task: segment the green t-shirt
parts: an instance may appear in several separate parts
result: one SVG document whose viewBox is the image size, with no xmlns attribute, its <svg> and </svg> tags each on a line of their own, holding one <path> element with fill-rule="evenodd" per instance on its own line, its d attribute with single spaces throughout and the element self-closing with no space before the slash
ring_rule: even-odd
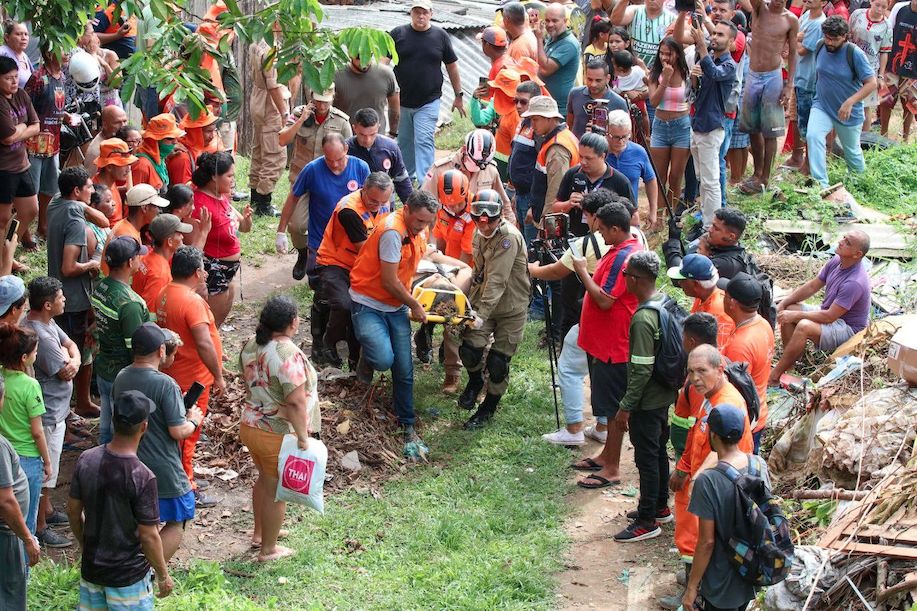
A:
<svg viewBox="0 0 917 611">
<path fill-rule="evenodd" d="M 0 432 L 10 443 L 20 456 L 33 457 L 39 457 L 40 453 L 31 433 L 31 418 L 40 417 L 46 412 L 41 389 L 39 382 L 23 372 L 3 368 L 3 374 L 5 389 L 3 404 L 0 410 Z"/>
<path fill-rule="evenodd" d="M 143 299 L 127 285 L 110 277 L 105 277 L 95 288 L 91 296 L 91 302 L 95 315 L 96 324 L 95 337 L 98 352 L 94 362 L 94 371 L 107 381 L 113 382 L 119 371 L 132 363 L 131 346 L 131 337 L 138 327 L 151 319 L 148 309 Z"/>
</svg>

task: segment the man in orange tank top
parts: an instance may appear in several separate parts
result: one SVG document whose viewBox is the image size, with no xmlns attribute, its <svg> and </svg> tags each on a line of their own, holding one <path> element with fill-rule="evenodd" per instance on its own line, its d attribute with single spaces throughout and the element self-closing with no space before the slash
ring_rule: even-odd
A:
<svg viewBox="0 0 917 611">
<path fill-rule="evenodd" d="M 351 271 L 352 318 L 355 335 L 362 347 L 356 377 L 363 383 L 371 383 L 374 371 L 392 370 L 393 396 L 394 409 L 404 430 L 405 454 L 410 457 L 422 456 L 427 450 L 414 430 L 415 415 L 413 401 L 413 365 L 409 313 L 417 322 L 426 323 L 426 314 L 422 306 L 411 294 L 410 287 L 418 263 L 426 250 L 426 231 L 435 218 L 439 204 L 433 195 L 419 190 L 413 192 L 402 208 L 386 217 L 362 246 Z"/>
</svg>

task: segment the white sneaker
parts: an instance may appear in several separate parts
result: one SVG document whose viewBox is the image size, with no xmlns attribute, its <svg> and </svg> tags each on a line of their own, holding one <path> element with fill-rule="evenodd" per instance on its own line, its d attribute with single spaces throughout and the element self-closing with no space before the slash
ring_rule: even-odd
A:
<svg viewBox="0 0 917 611">
<path fill-rule="evenodd" d="M 553 444 L 567 446 L 582 446 L 585 442 L 583 432 L 573 433 L 569 432 L 566 428 L 562 428 L 552 433 L 542 435 L 543 439 L 548 442 Z"/>
<path fill-rule="evenodd" d="M 607 431 L 598 431 L 594 425 L 590 425 L 585 428 L 584 432 L 584 436 L 594 440 L 603 444 L 607 441 Z"/>
</svg>

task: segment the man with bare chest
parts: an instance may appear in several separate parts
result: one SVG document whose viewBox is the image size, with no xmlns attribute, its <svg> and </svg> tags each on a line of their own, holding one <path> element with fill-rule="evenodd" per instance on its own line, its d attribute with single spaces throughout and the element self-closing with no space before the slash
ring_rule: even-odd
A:
<svg viewBox="0 0 917 611">
<path fill-rule="evenodd" d="M 745 87 L 740 118 L 740 129 L 751 135 L 751 149 L 754 162 L 754 174 L 738 187 L 745 194 L 761 193 L 767 186 L 777 148 L 777 140 L 785 131 L 784 108 L 790 97 L 797 60 L 796 43 L 798 20 L 785 6 L 783 0 L 742 0 L 743 7 L 752 12 L 751 40 L 749 44 L 750 68 Z M 781 69 L 783 54 L 788 48 L 787 77 L 784 81 Z"/>
</svg>

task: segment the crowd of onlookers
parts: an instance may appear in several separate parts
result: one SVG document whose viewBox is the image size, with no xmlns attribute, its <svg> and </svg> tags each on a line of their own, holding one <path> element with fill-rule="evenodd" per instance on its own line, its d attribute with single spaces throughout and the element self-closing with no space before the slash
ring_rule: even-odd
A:
<svg viewBox="0 0 917 611">
<path fill-rule="evenodd" d="M 436 25 L 431 0 L 411 0 L 409 22 L 391 31 L 399 61 L 363 63 L 355 54 L 326 91 L 303 91 L 299 77 L 281 83 L 266 40 L 249 45 L 248 116 L 238 114 L 242 92 L 236 68 L 205 53 L 202 65 L 213 78 L 203 111 L 195 113 L 155 89 L 140 88 L 132 100 L 120 99 L 118 66 L 157 31 L 153 15 L 123 15 L 116 0 L 99 9 L 71 54 L 57 55 L 27 23 L 7 22 L 0 52 L 0 290 L 0 568 L 0 607 L 24 608 L 27 567 L 47 548 L 73 546 L 66 525 L 82 549 L 80 607 L 152 606 L 152 568 L 162 596 L 173 587 L 167 568 L 198 508 L 218 504 L 194 473 L 194 457 L 211 398 L 227 389 L 220 329 L 233 307 L 242 267 L 241 233 L 252 230 L 254 215 L 277 217 L 277 251 L 296 250 L 293 280 L 309 280 L 311 355 L 298 348 L 298 306 L 288 297 L 269 298 L 237 361 L 247 388 L 239 432 L 259 474 L 252 493 L 256 558 L 267 562 L 295 553 L 280 544 L 285 505 L 275 501 L 282 437 L 293 433 L 302 449 L 320 432 L 315 366 L 345 367 L 369 384 L 375 371 L 392 370 L 392 399 L 409 458 L 429 451 L 414 429 L 413 363 L 433 361 L 432 324 L 415 288 L 442 281 L 470 298 L 464 327 L 442 334 L 443 392 L 458 393 L 464 367 L 468 376 L 457 405 L 476 410 L 464 427 L 484 427 L 496 414 L 527 319 L 549 317 L 549 344 L 559 343 L 557 369 L 566 425 L 543 438 L 564 447 L 598 441 L 602 450 L 571 465 L 589 474 L 577 483 L 590 490 L 619 484 L 623 434 L 629 434 L 640 479 L 639 505 L 614 541 L 632 543 L 661 535 L 660 524 L 676 520 L 675 542 L 687 565 L 684 594 L 664 604 L 702 603 L 706 609 L 744 609 L 754 590 L 730 571 L 721 535 L 730 528 L 732 483 L 711 473 L 716 457 L 742 472 L 753 471 L 767 417 L 767 393 L 811 344 L 830 352 L 869 322 L 869 285 L 861 261 L 869 249 L 869 236 L 852 230 L 820 274 L 776 304 L 765 277 L 740 242 L 748 221 L 729 201 L 728 183 L 747 195 L 768 190 L 780 141 L 791 154 L 785 164 L 827 187 L 826 153 L 836 138 L 851 171 L 864 170 L 860 135 L 878 121 L 883 135 L 899 101 L 907 140 L 915 106 L 917 2 L 851 4 L 825 1 L 699 0 L 692 8 L 656 0 L 503 4 L 478 39 L 491 67 L 474 89 L 462 82 L 450 35 Z M 475 124 L 458 151 L 436 161 L 434 142 L 445 77 L 453 88 L 453 108 Z M 235 192 L 234 133 L 238 119 L 253 125 L 248 194 Z M 643 235 L 661 230 L 665 208 L 697 220 L 685 237 L 672 216 L 661 262 Z M 63 451 L 82 451 L 70 481 L 66 511 L 52 504 Z M 227 7 L 218 0 L 192 29 L 213 43 L 235 36 L 216 20 Z M 690 317 L 655 287 L 663 267 L 692 304 Z M 686 372 L 674 377 L 660 351 L 675 345 L 687 357 Z M 29 270 L 14 254 L 43 248 L 48 270 Z M 289 165 L 290 194 L 277 211 L 272 194 Z M 583 384 L 588 377 L 594 423 L 586 426 Z M 557 221 L 567 233 L 556 241 L 547 228 Z M 776 327 L 785 349 L 773 364 Z M 802 303 L 825 289 L 820 307 Z M 670 441 L 677 452 L 673 473 L 666 448 Z M 87 424 L 98 418 L 98 447 Z M 530 282 L 542 287 L 530 303 Z M 744 176 L 750 150 L 754 173 Z"/>
</svg>

